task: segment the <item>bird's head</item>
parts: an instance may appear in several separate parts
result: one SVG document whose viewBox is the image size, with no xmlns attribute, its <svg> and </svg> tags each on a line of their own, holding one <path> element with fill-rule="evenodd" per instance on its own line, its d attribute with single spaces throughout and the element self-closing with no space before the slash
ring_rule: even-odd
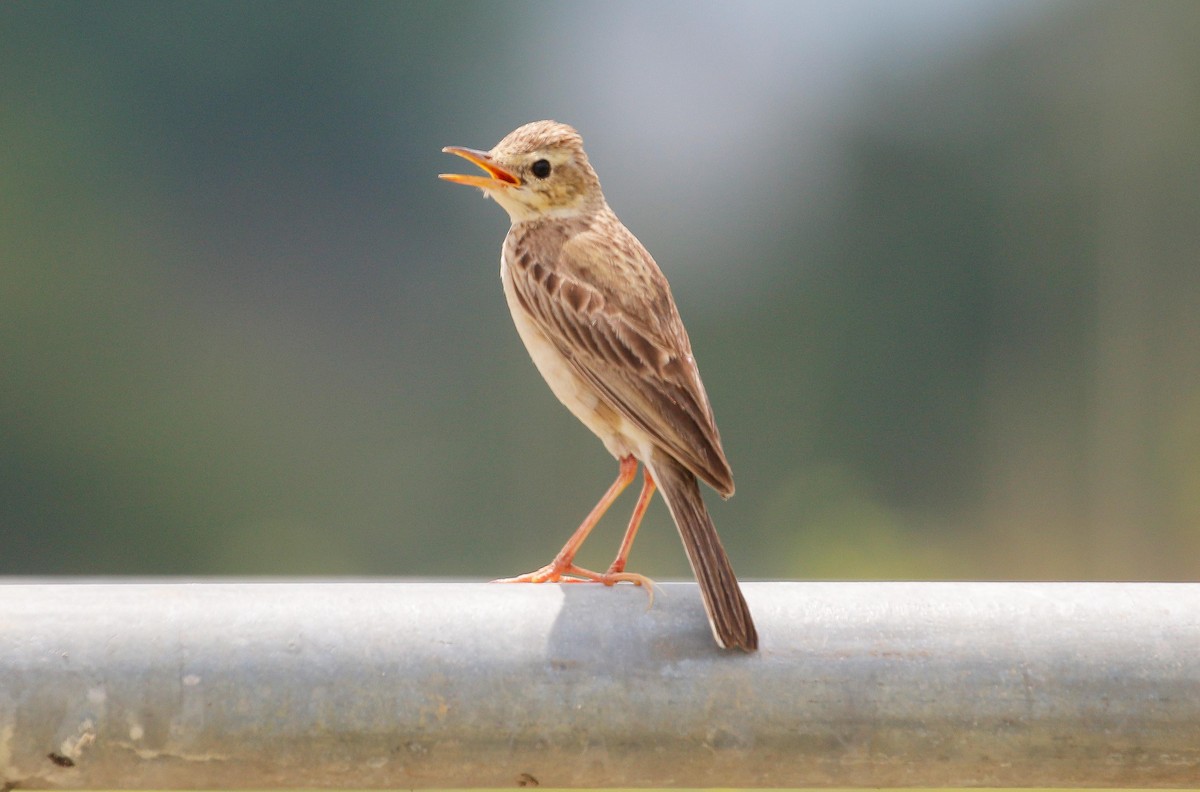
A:
<svg viewBox="0 0 1200 792">
<path fill-rule="evenodd" d="M 442 151 L 460 156 L 481 167 L 488 175 L 441 174 L 439 178 L 456 183 L 479 187 L 505 209 L 514 223 L 551 217 L 566 217 L 593 212 L 605 205 L 598 179 L 585 154 L 579 133 L 568 125 L 552 121 L 537 121 L 520 127 L 509 134 L 488 152 L 453 146 L 445 147 Z"/>
</svg>

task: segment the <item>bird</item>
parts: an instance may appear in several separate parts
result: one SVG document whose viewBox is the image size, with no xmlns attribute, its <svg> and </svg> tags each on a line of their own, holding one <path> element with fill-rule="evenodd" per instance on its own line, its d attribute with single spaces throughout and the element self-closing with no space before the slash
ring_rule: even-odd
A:
<svg viewBox="0 0 1200 792">
<path fill-rule="evenodd" d="M 504 294 L 519 335 L 535 365 L 556 397 L 599 439 L 618 462 L 618 476 L 551 563 L 533 572 L 497 582 L 628 582 L 651 587 L 649 578 L 625 570 L 628 555 L 644 514 L 657 488 L 666 502 L 699 585 L 712 633 L 720 647 L 754 652 L 759 645 L 756 629 L 736 576 L 700 493 L 701 480 L 726 499 L 734 494 L 733 477 L 686 332 L 667 280 L 651 255 L 609 207 L 578 132 L 567 124 L 546 120 L 520 125 L 487 152 L 453 145 L 441 149 L 481 167 L 484 175 L 438 174 L 445 181 L 479 188 L 506 211 L 512 223 L 502 246 L 500 273 Z M 573 563 L 578 549 L 609 507 L 637 476 L 639 463 L 645 468 L 641 491 L 616 557 L 606 573 L 589 571 Z"/>
</svg>

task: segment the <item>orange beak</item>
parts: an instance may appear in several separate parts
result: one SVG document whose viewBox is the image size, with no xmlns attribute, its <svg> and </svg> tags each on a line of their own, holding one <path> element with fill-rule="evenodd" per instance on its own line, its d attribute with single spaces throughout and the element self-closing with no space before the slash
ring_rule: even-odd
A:
<svg viewBox="0 0 1200 792">
<path fill-rule="evenodd" d="M 488 177 L 471 175 L 451 174 L 439 174 L 439 178 L 455 183 L 482 188 L 486 190 L 518 186 L 522 183 L 518 177 L 496 164 L 488 152 L 453 146 L 449 146 L 442 149 L 443 153 L 450 153 L 464 158 L 478 166 L 488 173 Z"/>
</svg>

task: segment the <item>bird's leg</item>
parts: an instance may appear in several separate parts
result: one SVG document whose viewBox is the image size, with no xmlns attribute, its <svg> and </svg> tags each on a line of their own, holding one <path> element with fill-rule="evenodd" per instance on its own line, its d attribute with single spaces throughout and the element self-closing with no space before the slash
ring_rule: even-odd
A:
<svg viewBox="0 0 1200 792">
<path fill-rule="evenodd" d="M 611 586 L 618 582 L 626 581 L 643 587 L 647 590 L 652 606 L 654 595 L 654 581 L 643 575 L 624 571 L 633 542 L 652 497 L 656 489 L 656 485 L 648 469 L 644 473 L 644 482 L 617 555 L 605 574 L 593 574 L 586 578 Z"/>
<path fill-rule="evenodd" d="M 631 455 L 620 459 L 619 475 L 607 491 L 570 538 L 551 563 L 536 571 L 515 577 L 493 581 L 503 583 L 526 582 L 538 583 L 547 582 L 579 582 L 591 580 L 612 585 L 618 578 L 605 579 L 607 576 L 577 567 L 573 563 L 575 555 L 589 534 L 613 502 L 636 477 L 638 461 Z M 620 573 L 619 579 L 626 579 L 641 583 Z"/>
<path fill-rule="evenodd" d="M 642 520 L 656 489 L 656 485 L 648 469 L 644 473 L 644 483 L 617 555 L 608 570 L 607 575 L 621 574 L 624 572 L 628 556 Z"/>
</svg>

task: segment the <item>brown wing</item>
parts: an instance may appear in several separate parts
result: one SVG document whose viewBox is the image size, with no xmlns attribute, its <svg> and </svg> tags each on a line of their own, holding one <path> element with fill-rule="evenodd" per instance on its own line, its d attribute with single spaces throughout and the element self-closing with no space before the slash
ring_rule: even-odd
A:
<svg viewBox="0 0 1200 792">
<path fill-rule="evenodd" d="M 553 234 L 542 240 L 528 239 L 519 246 L 523 254 L 514 263 L 512 275 L 517 295 L 533 320 L 579 373 L 608 404 L 660 443 L 660 447 L 727 498 L 734 493 L 732 474 L 723 452 L 712 411 L 691 352 L 689 340 L 673 302 L 667 281 L 644 247 L 609 213 L 595 223 L 572 234 Z"/>
</svg>

